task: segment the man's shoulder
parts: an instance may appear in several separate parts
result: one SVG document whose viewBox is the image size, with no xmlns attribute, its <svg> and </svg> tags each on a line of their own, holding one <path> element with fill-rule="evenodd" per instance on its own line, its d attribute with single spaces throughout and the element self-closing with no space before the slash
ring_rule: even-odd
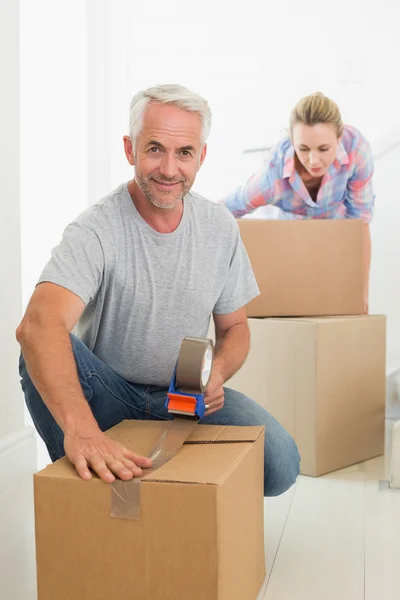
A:
<svg viewBox="0 0 400 600">
<path fill-rule="evenodd" d="M 112 224 L 118 220 L 117 216 L 120 211 L 123 210 L 125 197 L 126 184 L 121 184 L 121 185 L 92 205 L 75 218 L 74 223 L 84 226 L 96 232 L 104 227 L 105 225 L 108 230 Z"/>
<path fill-rule="evenodd" d="M 188 192 L 187 200 L 189 201 L 191 209 L 197 220 L 204 220 L 210 228 L 210 229 L 215 228 L 219 230 L 235 231 L 237 224 L 236 220 L 228 209 L 224 204 L 217 202 L 211 200 L 193 191 Z"/>
</svg>

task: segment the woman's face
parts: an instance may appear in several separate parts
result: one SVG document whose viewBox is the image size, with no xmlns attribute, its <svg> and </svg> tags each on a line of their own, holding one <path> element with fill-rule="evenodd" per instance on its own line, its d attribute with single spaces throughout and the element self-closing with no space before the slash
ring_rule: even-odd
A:
<svg viewBox="0 0 400 600">
<path fill-rule="evenodd" d="M 297 123 L 293 126 L 292 133 L 292 139 L 296 154 L 300 162 L 308 172 L 314 177 L 323 177 L 336 157 L 337 147 L 340 141 L 337 136 L 336 127 L 332 124 L 322 123 L 310 126 L 301 123 Z"/>
</svg>

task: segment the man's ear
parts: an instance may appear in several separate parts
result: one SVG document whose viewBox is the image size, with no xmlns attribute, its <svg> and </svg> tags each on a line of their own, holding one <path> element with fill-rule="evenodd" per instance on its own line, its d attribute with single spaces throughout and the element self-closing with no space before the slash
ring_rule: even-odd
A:
<svg viewBox="0 0 400 600">
<path fill-rule="evenodd" d="M 125 154 L 128 161 L 130 165 L 134 166 L 135 162 L 134 152 L 133 149 L 132 142 L 130 136 L 124 136 L 123 138 Z"/>
<path fill-rule="evenodd" d="M 197 169 L 198 172 L 203 163 L 205 159 L 207 152 L 207 144 L 204 144 L 204 145 L 201 151 L 199 163 Z"/>
</svg>

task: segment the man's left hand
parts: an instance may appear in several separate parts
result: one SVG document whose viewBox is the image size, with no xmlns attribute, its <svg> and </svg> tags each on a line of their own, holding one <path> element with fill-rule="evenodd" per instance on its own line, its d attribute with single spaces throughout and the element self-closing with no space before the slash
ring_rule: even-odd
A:
<svg viewBox="0 0 400 600">
<path fill-rule="evenodd" d="M 205 405 L 209 407 L 205 410 L 205 416 L 209 416 L 222 408 L 224 404 L 224 388 L 223 390 L 224 379 L 220 371 L 215 367 L 213 367 L 207 388 L 204 394 Z"/>
</svg>

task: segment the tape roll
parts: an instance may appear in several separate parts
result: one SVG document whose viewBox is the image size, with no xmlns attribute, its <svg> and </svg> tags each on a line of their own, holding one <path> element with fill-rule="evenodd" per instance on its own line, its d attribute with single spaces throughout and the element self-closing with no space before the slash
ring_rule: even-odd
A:
<svg viewBox="0 0 400 600">
<path fill-rule="evenodd" d="M 152 452 L 151 457 L 153 463 L 151 468 L 144 471 L 142 477 L 136 477 L 129 481 L 116 480 L 111 487 L 111 517 L 136 520 L 140 519 L 140 505 L 141 481 L 143 477 L 161 467 L 176 456 L 196 425 L 197 421 L 177 417 L 168 425 L 168 429 L 162 434 Z M 176 386 L 185 392 L 199 394 L 205 391 L 210 378 L 214 355 L 214 345 L 212 339 L 185 337 L 182 342 L 178 358 L 176 370 Z"/>
<path fill-rule="evenodd" d="M 189 337 L 185 337 L 182 342 L 177 362 L 176 377 L 176 385 L 183 391 L 199 394 L 204 393 L 208 384 L 211 373 L 214 355 L 214 345 L 211 339 Z"/>
</svg>

